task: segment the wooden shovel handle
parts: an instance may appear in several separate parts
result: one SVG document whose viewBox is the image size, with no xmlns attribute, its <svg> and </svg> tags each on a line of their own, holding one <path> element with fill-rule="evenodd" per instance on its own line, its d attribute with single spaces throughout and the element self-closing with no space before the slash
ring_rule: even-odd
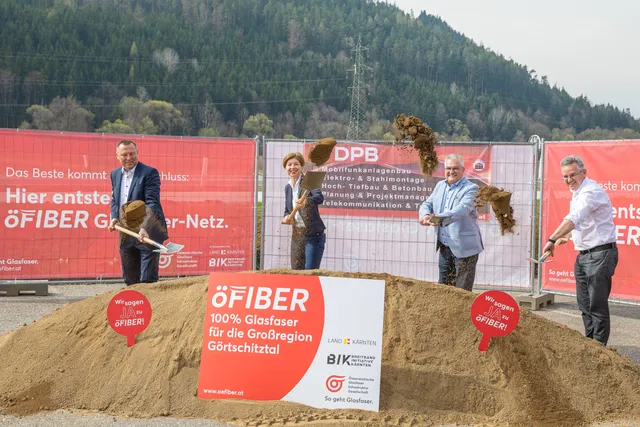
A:
<svg viewBox="0 0 640 427">
<path fill-rule="evenodd" d="M 569 240 L 568 237 L 562 237 L 558 239 L 557 239 L 555 243 L 554 244 L 554 248 L 560 245 L 565 243 Z M 550 254 L 551 256 L 551 251 L 547 251 L 542 255 L 541 259 L 546 259 Z"/>
<path fill-rule="evenodd" d="M 295 215 L 299 210 L 299 209 L 296 205 L 288 218 L 288 221 L 292 224 L 294 223 L 294 219 Z M 300 197 L 299 202 L 304 203 L 306 200 L 309 193 L 309 191 L 305 190 L 305 192 L 301 198 Z"/>
<path fill-rule="evenodd" d="M 116 225 L 115 223 L 114 228 L 121 232 L 122 232 L 138 239 L 140 239 L 140 235 L 139 234 L 132 231 L 117 224 Z M 143 240 L 144 242 L 152 245 L 160 249 L 167 249 L 158 243 L 144 236 Z"/>
</svg>

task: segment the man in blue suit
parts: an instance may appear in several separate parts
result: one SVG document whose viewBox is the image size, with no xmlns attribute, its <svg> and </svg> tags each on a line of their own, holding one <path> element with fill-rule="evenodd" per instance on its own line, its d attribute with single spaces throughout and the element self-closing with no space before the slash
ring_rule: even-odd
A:
<svg viewBox="0 0 640 427">
<path fill-rule="evenodd" d="M 125 203 L 137 200 L 144 201 L 146 208 L 146 215 L 138 231 L 140 240 L 122 233 L 120 240 L 120 252 L 123 275 L 126 285 L 131 285 L 137 283 L 150 283 L 158 281 L 159 262 L 160 254 L 154 251 L 155 247 L 143 242 L 144 236 L 162 244 L 168 238 L 166 222 L 160 201 L 160 177 L 157 170 L 138 161 L 138 151 L 135 142 L 130 140 L 122 140 L 117 144 L 116 155 L 122 166 L 111 172 L 112 195 L 111 206 L 111 222 L 108 229 L 114 231 L 114 227 L 122 213 L 122 207 Z"/>
<path fill-rule="evenodd" d="M 436 248 L 439 253 L 439 283 L 445 284 L 471 291 L 473 287 L 478 256 L 484 249 L 480 231 L 477 221 L 478 216 L 475 204 L 475 198 L 479 187 L 464 177 L 464 161 L 462 157 L 456 154 L 450 154 L 445 159 L 445 180 L 438 182 L 432 193 L 419 209 L 419 221 L 421 225 L 430 226 L 435 226 L 437 235 Z M 435 216 L 444 218 L 439 225 L 431 219 Z"/>
</svg>

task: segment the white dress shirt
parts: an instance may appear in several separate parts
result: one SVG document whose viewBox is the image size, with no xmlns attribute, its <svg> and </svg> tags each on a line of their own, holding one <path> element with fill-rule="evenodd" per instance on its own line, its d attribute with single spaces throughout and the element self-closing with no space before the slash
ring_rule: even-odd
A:
<svg viewBox="0 0 640 427">
<path fill-rule="evenodd" d="M 612 243 L 616 241 L 616 232 L 612 217 L 612 204 L 607 194 L 597 182 L 586 177 L 576 191 L 571 190 L 572 194 L 572 199 L 570 205 L 570 213 L 564 218 L 572 222 L 574 226 L 572 233 L 572 239 L 576 250 L 582 250 L 591 249 L 602 244 Z"/>
<path fill-rule="evenodd" d="M 461 181 L 461 180 L 456 181 L 455 183 L 451 185 L 447 182 L 445 177 L 445 182 L 446 188 L 442 202 L 440 212 L 446 211 L 449 205 L 455 189 L 457 188 Z M 450 246 L 450 239 L 449 232 L 447 227 L 439 226 L 441 227 L 437 227 L 438 235 L 438 240 L 444 245 L 448 247 Z"/>
<path fill-rule="evenodd" d="M 299 199 L 299 192 L 302 176 L 301 174 L 293 186 L 290 180 L 289 184 L 292 188 L 293 194 L 292 192 L 293 207 L 295 210 L 296 203 Z M 294 225 L 299 228 L 304 228 L 305 226 L 299 209 L 294 216 Z"/>
<path fill-rule="evenodd" d="M 129 191 L 130 190 L 134 174 L 137 164 L 130 171 L 126 171 L 123 166 L 122 171 L 122 176 L 121 185 L 120 192 L 121 190 L 119 201 L 119 209 L 128 201 Z"/>
</svg>

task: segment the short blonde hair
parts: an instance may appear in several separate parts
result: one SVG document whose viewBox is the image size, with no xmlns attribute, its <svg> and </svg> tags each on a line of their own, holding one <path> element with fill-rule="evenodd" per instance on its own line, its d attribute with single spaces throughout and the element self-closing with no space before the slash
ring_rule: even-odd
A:
<svg viewBox="0 0 640 427">
<path fill-rule="evenodd" d="M 304 166 L 305 162 L 303 156 L 300 152 L 294 152 L 287 154 L 284 158 L 282 164 L 283 164 L 283 168 L 286 168 L 286 165 L 289 160 L 296 159 L 300 162 L 301 166 Z"/>
</svg>

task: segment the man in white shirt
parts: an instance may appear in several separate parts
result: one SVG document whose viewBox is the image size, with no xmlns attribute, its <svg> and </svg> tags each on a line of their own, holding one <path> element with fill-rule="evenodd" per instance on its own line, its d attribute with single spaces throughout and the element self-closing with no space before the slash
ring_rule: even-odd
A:
<svg viewBox="0 0 640 427">
<path fill-rule="evenodd" d="M 564 181 L 569 186 L 572 196 L 569 213 L 548 240 L 543 249 L 543 253 L 549 251 L 553 254 L 556 241 L 571 232 L 575 249 L 579 251 L 574 267 L 574 273 L 576 281 L 576 293 L 578 306 L 582 314 L 586 337 L 594 339 L 606 346 L 610 332 L 610 320 L 608 300 L 612 284 L 612 280 L 618 261 L 618 250 L 616 246 L 616 233 L 612 218 L 612 206 L 608 195 L 596 181 L 589 179 L 583 162 L 578 156 L 567 156 L 561 162 L 561 170 Z M 564 243 L 560 239 L 559 244 Z"/>
</svg>

